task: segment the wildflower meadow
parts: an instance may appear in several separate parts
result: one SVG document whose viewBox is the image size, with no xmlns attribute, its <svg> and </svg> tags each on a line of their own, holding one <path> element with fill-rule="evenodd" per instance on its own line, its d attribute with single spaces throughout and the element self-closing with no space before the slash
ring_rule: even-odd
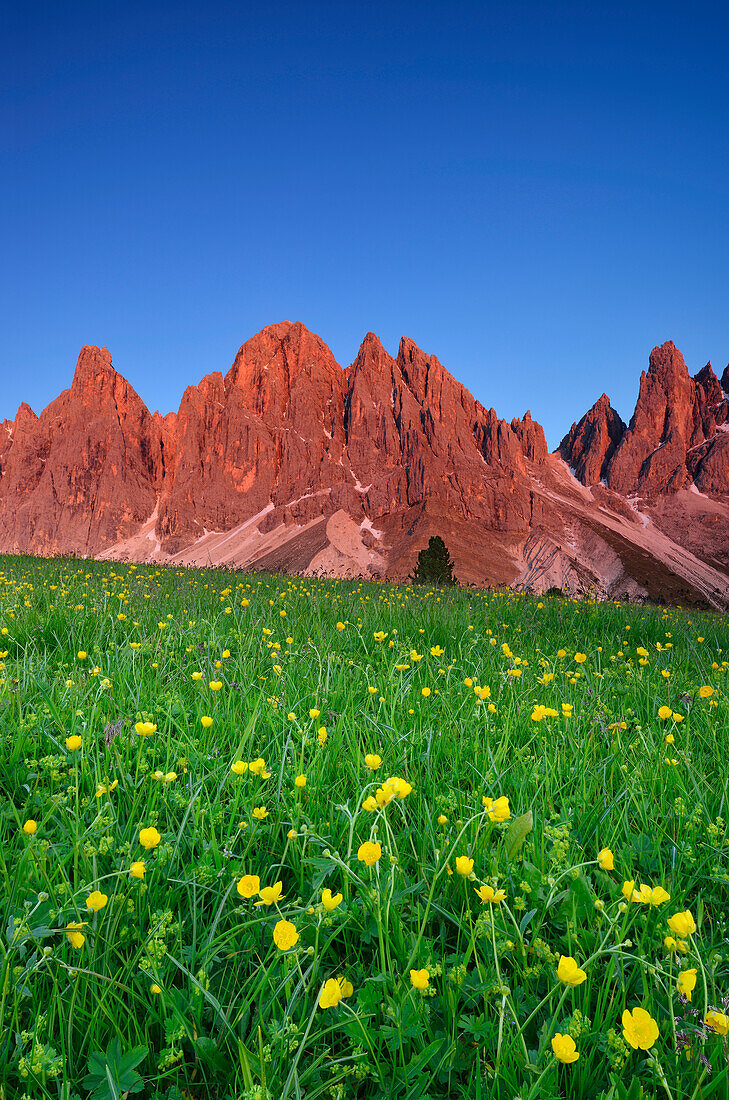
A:
<svg viewBox="0 0 729 1100">
<path fill-rule="evenodd" d="M 289 1100 L 431 1100 L 448 1097 L 548 1100 L 557 1098 L 726 1100 L 729 1095 L 729 619 L 717 614 L 548 596 L 6 556 L 0 560 L 0 1092 L 1 1100 Z"/>
</svg>

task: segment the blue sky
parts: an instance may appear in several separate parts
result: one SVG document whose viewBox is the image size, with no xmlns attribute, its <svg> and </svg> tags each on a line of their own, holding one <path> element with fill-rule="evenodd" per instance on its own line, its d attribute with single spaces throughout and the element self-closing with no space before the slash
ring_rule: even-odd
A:
<svg viewBox="0 0 729 1100">
<path fill-rule="evenodd" d="M 627 420 L 652 345 L 673 338 L 695 372 L 710 358 L 720 372 L 729 359 L 729 136 L 726 69 L 728 18 L 721 4 L 401 3 L 90 3 L 27 3 L 4 4 L 0 34 L 0 380 L 0 416 L 13 416 L 21 399 L 39 410 L 69 384 L 81 344 L 106 344 L 116 365 L 152 409 L 176 409 L 185 386 L 213 369 L 226 370 L 243 340 L 270 322 L 299 319 L 323 337 L 343 366 L 351 362 L 365 333 L 373 329 L 393 354 L 402 334 L 436 355 L 484 404 L 507 418 L 531 408 L 553 446 L 604 389 Z"/>
</svg>

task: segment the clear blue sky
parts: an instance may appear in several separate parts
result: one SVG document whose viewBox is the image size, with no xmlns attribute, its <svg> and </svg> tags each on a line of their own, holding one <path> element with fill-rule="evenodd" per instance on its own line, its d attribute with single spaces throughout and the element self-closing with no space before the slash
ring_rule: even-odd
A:
<svg viewBox="0 0 729 1100">
<path fill-rule="evenodd" d="M 374 330 L 393 354 L 403 334 L 437 356 L 483 403 L 509 418 L 530 406 L 552 445 L 605 389 L 627 420 L 651 346 L 670 338 L 682 349 L 693 372 L 709 358 L 720 371 L 729 359 L 729 125 L 727 67 L 728 18 L 721 4 L 636 3 L 340 2 L 48 3 L 27 0 L 3 5 L 0 26 L 0 416 L 12 416 L 23 398 L 38 411 L 69 384 L 81 344 L 106 344 L 116 365 L 152 409 L 176 409 L 184 387 L 211 370 L 228 368 L 240 343 L 269 322 L 298 318 L 323 337 L 343 366 L 351 362 L 366 331 Z"/>
</svg>

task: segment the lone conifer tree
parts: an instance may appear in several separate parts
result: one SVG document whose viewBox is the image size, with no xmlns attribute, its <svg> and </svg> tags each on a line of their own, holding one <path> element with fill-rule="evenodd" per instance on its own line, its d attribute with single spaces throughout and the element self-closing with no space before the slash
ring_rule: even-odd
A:
<svg viewBox="0 0 729 1100">
<path fill-rule="evenodd" d="M 456 584 L 453 572 L 453 563 L 448 550 L 441 536 L 432 536 L 429 541 L 428 547 L 419 553 L 416 568 L 412 578 L 415 583 L 442 585 Z"/>
</svg>

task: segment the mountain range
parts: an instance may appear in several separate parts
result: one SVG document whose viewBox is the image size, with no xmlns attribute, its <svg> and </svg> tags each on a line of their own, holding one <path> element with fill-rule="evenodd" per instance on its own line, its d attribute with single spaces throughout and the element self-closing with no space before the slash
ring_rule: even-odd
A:
<svg viewBox="0 0 729 1100">
<path fill-rule="evenodd" d="M 479 403 L 438 361 L 404 337 L 394 359 L 369 332 L 353 364 L 342 370 L 325 343 L 298 321 L 269 326 L 243 344 L 226 375 L 215 371 L 185 390 L 177 413 L 151 413 L 129 383 L 114 368 L 107 348 L 82 347 L 72 383 L 38 417 L 26 403 L 0 426 L 0 552 L 79 556 L 197 566 L 213 565 L 319 575 L 405 579 L 413 573 L 418 553 L 435 533 L 446 541 L 460 583 L 595 594 L 596 598 L 639 599 L 729 608 L 729 366 L 719 380 L 709 363 L 692 377 L 679 350 L 670 341 L 652 349 L 632 419 L 626 426 L 604 393 L 550 454 L 542 428 L 530 415 L 507 422 Z"/>
</svg>

